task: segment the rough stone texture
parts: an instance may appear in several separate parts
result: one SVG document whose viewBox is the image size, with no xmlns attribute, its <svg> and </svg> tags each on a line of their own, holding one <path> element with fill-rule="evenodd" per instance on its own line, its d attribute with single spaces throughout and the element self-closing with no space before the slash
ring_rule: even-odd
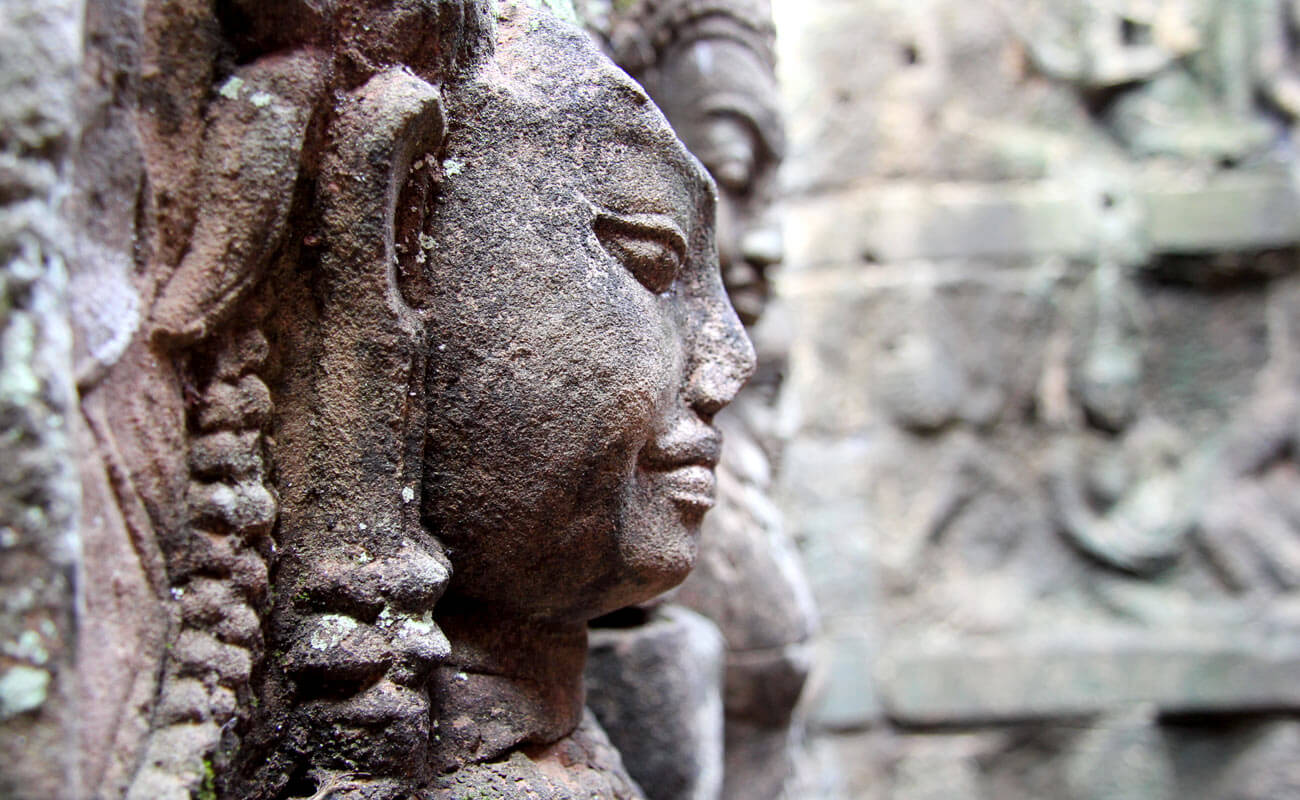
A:
<svg viewBox="0 0 1300 800">
<path fill-rule="evenodd" d="M 81 57 L 81 2 L 7 2 L 0 10 L 0 426 L 2 430 L 0 490 L 0 796 L 15 798 L 65 797 L 73 793 L 77 768 L 74 585 L 79 542 L 76 522 L 80 493 L 72 459 L 75 392 L 72 377 L 72 345 L 67 313 L 67 263 L 73 254 L 63 204 L 68 191 L 71 156 L 81 127 L 76 114 L 76 76 Z"/>
<path fill-rule="evenodd" d="M 424 798 L 526 798 L 534 800 L 635 800 L 643 796 L 635 785 L 626 778 L 619 755 L 589 711 L 574 732 L 555 744 L 530 747 L 503 758 L 483 763 L 436 778 Z"/>
<path fill-rule="evenodd" d="M 701 516 L 715 501 L 720 435 L 711 422 L 754 370 L 753 349 L 723 290 L 714 241 L 716 188 L 643 91 L 554 9 L 453 0 L 254 3 L 199 0 L 91 0 L 81 50 L 79 5 L 5 6 L 2 387 L 12 478 L 5 485 L 0 731 L 3 795 L 188 800 L 195 798 L 642 797 L 582 702 L 587 620 L 671 589 L 692 567 Z M 76 743 L 63 727 L 76 699 Z M 69 671 L 76 597 L 76 671 Z"/>
<path fill-rule="evenodd" d="M 1282 2 L 849 2 L 777 3 L 782 85 L 790 114 L 788 266 L 776 288 L 797 324 L 782 412 L 795 431 L 780 475 L 783 508 L 806 557 L 826 631 L 814 705 L 828 797 L 929 797 L 942 784 L 961 797 L 1231 797 L 1234 787 L 1198 771 L 1193 762 L 1234 763 L 1245 739 L 1233 731 L 1298 705 L 1297 484 L 1297 195 L 1294 184 L 1295 7 Z M 1204 714 L 1194 737 L 1170 715 Z M 1285 770 L 1269 765 L 1264 772 L 1285 787 Z"/>
</svg>

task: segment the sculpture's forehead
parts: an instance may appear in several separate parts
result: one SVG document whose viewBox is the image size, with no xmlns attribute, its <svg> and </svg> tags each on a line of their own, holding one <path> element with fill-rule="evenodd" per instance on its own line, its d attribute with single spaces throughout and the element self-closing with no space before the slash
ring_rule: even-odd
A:
<svg viewBox="0 0 1300 800">
<path fill-rule="evenodd" d="M 735 40 L 715 38 L 699 40 L 685 46 L 685 56 L 668 62 L 663 75 L 658 77 L 656 95 L 672 119 L 680 125 L 699 124 L 718 113 L 742 117 L 751 123 L 764 148 L 779 159 L 785 152 L 785 131 L 778 103 L 778 94 L 773 71 L 758 53 Z"/>
<path fill-rule="evenodd" d="M 691 215 L 711 194 L 711 178 L 679 140 L 673 129 L 642 88 L 595 47 L 587 36 L 543 13 L 520 7 L 500 26 L 495 66 L 492 71 L 490 99 L 519 131 L 511 146 L 518 157 L 570 162 L 569 179 L 581 183 L 583 193 L 595 202 L 623 211 Z"/>
</svg>

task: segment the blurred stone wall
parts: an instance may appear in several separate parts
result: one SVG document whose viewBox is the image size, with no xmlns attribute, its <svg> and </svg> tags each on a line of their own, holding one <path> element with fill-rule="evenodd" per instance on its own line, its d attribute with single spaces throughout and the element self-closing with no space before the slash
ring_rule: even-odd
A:
<svg viewBox="0 0 1300 800">
<path fill-rule="evenodd" d="M 71 333 L 66 310 L 67 262 L 73 254 L 63 208 L 69 189 L 71 155 L 80 130 L 76 118 L 77 71 L 80 64 L 82 3 L 77 0 L 8 0 L 0 5 L 0 454 L 0 686 L 0 798 L 67 798 L 76 779 L 75 728 L 79 710 L 74 702 L 74 579 L 79 546 L 76 523 L 80 502 L 78 476 L 70 456 L 75 448 L 69 417 L 75 416 Z"/>
<path fill-rule="evenodd" d="M 791 442 L 782 465 L 784 507 L 808 564 L 825 625 L 821 666 L 810 696 L 822 797 L 912 800 L 1163 798 L 1269 800 L 1300 795 L 1300 608 L 1300 197 L 1292 126 L 1298 105 L 1296 8 L 1281 0 L 1069 0 L 778 0 L 779 63 L 791 134 L 785 221 L 789 257 L 778 287 L 782 307 L 765 323 L 790 325 L 794 338 L 781 407 Z"/>
</svg>

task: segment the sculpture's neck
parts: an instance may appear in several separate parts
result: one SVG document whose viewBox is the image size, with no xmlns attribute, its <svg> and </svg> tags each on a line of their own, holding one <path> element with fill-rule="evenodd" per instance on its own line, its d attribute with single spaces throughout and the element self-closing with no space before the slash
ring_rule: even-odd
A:
<svg viewBox="0 0 1300 800">
<path fill-rule="evenodd" d="M 530 620 L 498 618 L 493 609 L 480 606 L 472 608 L 439 609 L 438 621 L 453 647 L 450 657 L 432 674 L 430 689 L 434 718 L 432 749 L 434 768 L 444 772 L 463 765 L 492 759 L 522 745 L 552 743 L 571 733 L 581 720 L 584 702 L 582 678 L 587 646 L 586 625 L 581 623 L 548 624 Z"/>
</svg>

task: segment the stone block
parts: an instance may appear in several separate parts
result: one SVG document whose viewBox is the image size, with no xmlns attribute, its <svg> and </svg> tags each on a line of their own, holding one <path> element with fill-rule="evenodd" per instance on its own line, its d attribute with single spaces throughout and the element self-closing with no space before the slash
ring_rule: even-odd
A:
<svg viewBox="0 0 1300 800">
<path fill-rule="evenodd" d="M 1225 800 L 1272 800 L 1276 798 L 1300 797 L 1300 723 L 1292 719 L 1268 719 L 1254 725 L 1248 736 L 1248 741 L 1225 768 L 1218 770 L 1211 783 L 1216 797 Z"/>
<path fill-rule="evenodd" d="M 1300 197 L 1293 182 L 1284 170 L 1224 175 L 1189 185 L 1186 180 L 1146 178 L 1140 192 L 1147 208 L 1149 236 L 1154 249 L 1166 253 L 1208 253 L 1230 251 L 1253 251 L 1293 246 L 1300 241 Z"/>
<path fill-rule="evenodd" d="M 840 633 L 826 636 L 820 647 L 817 660 L 818 670 L 813 681 L 814 690 L 809 693 L 811 706 L 810 721 L 818 727 L 836 730 L 848 730 L 864 728 L 881 721 L 883 713 L 877 686 L 868 667 L 878 655 L 878 648 L 872 638 L 864 634 Z"/>
<path fill-rule="evenodd" d="M 791 255 L 812 254 L 794 262 L 809 266 L 850 263 L 864 264 L 947 259 L 1023 259 L 1053 255 L 1082 257 L 1093 249 L 1087 226 L 1080 224 L 1082 202 L 1090 197 L 1063 183 L 1040 182 L 1017 184 L 938 183 L 931 184 L 899 182 L 831 194 L 791 206 L 787 223 Z"/>
<path fill-rule="evenodd" d="M 983 790 L 978 766 L 972 759 L 956 757 L 948 754 L 918 754 L 904 756 L 893 766 L 890 793 L 891 800 L 983 800 L 987 796 Z"/>
<path fill-rule="evenodd" d="M 786 453 L 781 491 L 786 499 L 787 519 L 792 536 L 799 545 L 818 607 L 823 614 L 858 613 L 871 605 L 871 585 L 872 571 L 870 557 L 872 537 L 862 490 L 871 451 L 870 442 L 863 437 L 836 442 L 801 440 L 793 442 Z"/>
<path fill-rule="evenodd" d="M 1153 706 L 1139 705 L 1131 709 L 1102 717 L 1076 741 L 1066 758 L 1064 771 L 1067 795 L 1071 800 L 1172 800 L 1176 795 L 1174 769 L 1167 744 L 1157 724 Z"/>
<path fill-rule="evenodd" d="M 723 699 L 724 642 L 716 626 L 708 619 L 681 606 L 669 605 L 658 609 L 646 624 L 625 628 L 592 628 L 585 678 L 588 705 L 620 752 L 631 776 L 644 788 L 650 800 L 710 800 L 719 797 L 723 776 Z"/>
<path fill-rule="evenodd" d="M 1294 635 L 1261 635 L 1223 630 L 1212 633 L 1155 634 L 1149 631 L 1090 631 L 1078 629 L 1054 635 L 955 640 L 931 644 L 893 643 L 875 669 L 883 703 L 890 717 L 907 724 L 986 724 L 1040 718 L 1093 715 L 1144 703 L 1168 713 L 1242 712 L 1249 710 L 1300 708 L 1300 639 Z"/>
</svg>

